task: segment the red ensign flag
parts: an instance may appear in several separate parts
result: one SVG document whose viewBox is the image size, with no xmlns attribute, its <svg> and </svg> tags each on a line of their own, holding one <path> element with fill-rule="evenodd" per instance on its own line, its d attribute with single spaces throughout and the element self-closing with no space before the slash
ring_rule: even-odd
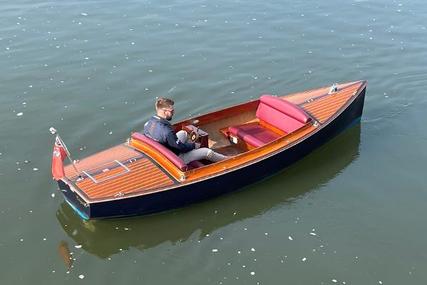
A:
<svg viewBox="0 0 427 285">
<path fill-rule="evenodd" d="M 59 180 L 65 176 L 64 169 L 63 161 L 67 156 L 66 152 L 63 146 L 57 140 L 55 143 L 53 150 L 52 163 L 52 175 L 55 180 Z"/>
</svg>

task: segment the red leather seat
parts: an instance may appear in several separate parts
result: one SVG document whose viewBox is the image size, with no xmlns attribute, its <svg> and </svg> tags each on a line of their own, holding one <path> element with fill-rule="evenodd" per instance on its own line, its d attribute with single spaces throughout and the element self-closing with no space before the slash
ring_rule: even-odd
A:
<svg viewBox="0 0 427 285">
<path fill-rule="evenodd" d="M 256 117 L 279 130 L 285 133 L 291 133 L 306 125 L 311 119 L 301 108 L 285 100 L 269 95 L 262 95 L 256 113 Z M 245 125 L 232 126 L 228 128 L 229 132 L 233 135 L 241 139 L 252 146 L 257 147 L 264 145 L 280 137 L 282 135 L 262 126 L 258 123 L 243 124 Z"/>
<path fill-rule="evenodd" d="M 272 131 L 261 126 L 257 123 L 252 123 L 248 124 L 229 127 L 229 132 L 235 136 L 240 138 L 249 144 L 255 147 L 258 147 L 268 143 L 280 137 L 280 135 Z"/>
</svg>

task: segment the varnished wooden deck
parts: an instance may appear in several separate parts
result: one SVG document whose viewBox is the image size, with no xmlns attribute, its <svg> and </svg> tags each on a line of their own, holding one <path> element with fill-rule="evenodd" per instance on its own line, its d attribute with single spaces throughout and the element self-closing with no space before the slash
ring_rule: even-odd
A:
<svg viewBox="0 0 427 285">
<path fill-rule="evenodd" d="M 133 149 L 125 144 L 121 144 L 83 159 L 76 164 L 78 171 L 81 173 L 85 172 L 92 176 L 98 183 L 96 183 L 89 177 L 82 173 L 80 180 L 71 165 L 65 166 L 65 171 L 66 177 L 70 180 L 90 199 L 104 199 L 118 197 L 138 192 L 144 192 L 159 188 L 170 186 L 174 184 L 173 180 L 149 158 L 145 156 L 140 152 Z M 115 159 L 126 166 L 130 171 L 128 172 L 122 167 L 115 162 Z"/>
<path fill-rule="evenodd" d="M 129 167 L 130 172 L 100 183 L 94 183 L 91 179 L 87 178 L 82 181 L 77 182 L 76 185 L 82 190 L 83 190 L 90 199 L 115 197 L 119 197 L 136 192 L 144 192 L 159 188 L 173 185 L 174 181 L 167 175 L 156 165 L 149 158 L 141 158 L 134 162 L 129 163 L 125 166 Z M 101 180 L 117 174 L 123 170 L 121 168 L 117 167 L 107 172 L 101 172 L 93 177 L 97 180 Z"/>
<path fill-rule="evenodd" d="M 134 158 L 140 157 L 143 154 L 123 144 L 118 145 L 95 154 L 87 157 L 81 160 L 76 163 L 77 170 L 81 173 L 83 171 L 93 172 L 107 164 L 115 160 L 122 162 Z M 76 179 L 78 174 L 75 170 L 71 165 L 66 165 L 64 171 L 65 169 L 65 175 L 68 179 L 72 180 Z"/>
<path fill-rule="evenodd" d="M 358 89 L 362 86 L 363 82 L 354 82 L 350 83 L 342 84 L 337 85 L 339 91 L 328 95 L 329 87 L 326 87 L 308 91 L 282 96 L 281 97 L 295 104 L 297 104 L 301 107 L 320 123 L 324 123 L 335 116 L 339 111 L 342 108 L 350 101 L 351 97 L 357 93 Z"/>
<path fill-rule="evenodd" d="M 344 89 L 343 90 L 329 95 L 321 96 L 317 99 L 304 103 L 300 105 L 304 110 L 315 118 L 321 123 L 325 123 L 329 119 L 333 117 L 351 98 L 357 90 L 358 85 L 354 85 Z"/>
</svg>

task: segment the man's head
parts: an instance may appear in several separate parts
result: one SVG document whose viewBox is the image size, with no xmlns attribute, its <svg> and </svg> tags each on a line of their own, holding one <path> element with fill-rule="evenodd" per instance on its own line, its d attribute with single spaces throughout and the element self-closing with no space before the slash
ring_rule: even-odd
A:
<svg viewBox="0 0 427 285">
<path fill-rule="evenodd" d="M 165 119 L 169 121 L 171 120 L 174 114 L 174 109 L 173 104 L 174 106 L 174 102 L 173 100 L 168 98 L 163 98 L 161 97 L 157 99 L 155 104 L 156 112 L 158 116 Z"/>
</svg>

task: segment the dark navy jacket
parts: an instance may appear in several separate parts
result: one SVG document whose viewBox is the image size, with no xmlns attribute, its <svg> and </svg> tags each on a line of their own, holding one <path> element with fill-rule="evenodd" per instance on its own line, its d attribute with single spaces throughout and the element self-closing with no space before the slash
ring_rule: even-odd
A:
<svg viewBox="0 0 427 285">
<path fill-rule="evenodd" d="M 165 146 L 176 154 L 184 153 L 194 149 L 195 147 L 195 143 L 181 143 L 178 139 L 174 130 L 170 122 L 165 119 L 161 118 L 157 116 L 153 116 L 145 123 L 144 128 L 144 135 L 160 143 Z"/>
</svg>

